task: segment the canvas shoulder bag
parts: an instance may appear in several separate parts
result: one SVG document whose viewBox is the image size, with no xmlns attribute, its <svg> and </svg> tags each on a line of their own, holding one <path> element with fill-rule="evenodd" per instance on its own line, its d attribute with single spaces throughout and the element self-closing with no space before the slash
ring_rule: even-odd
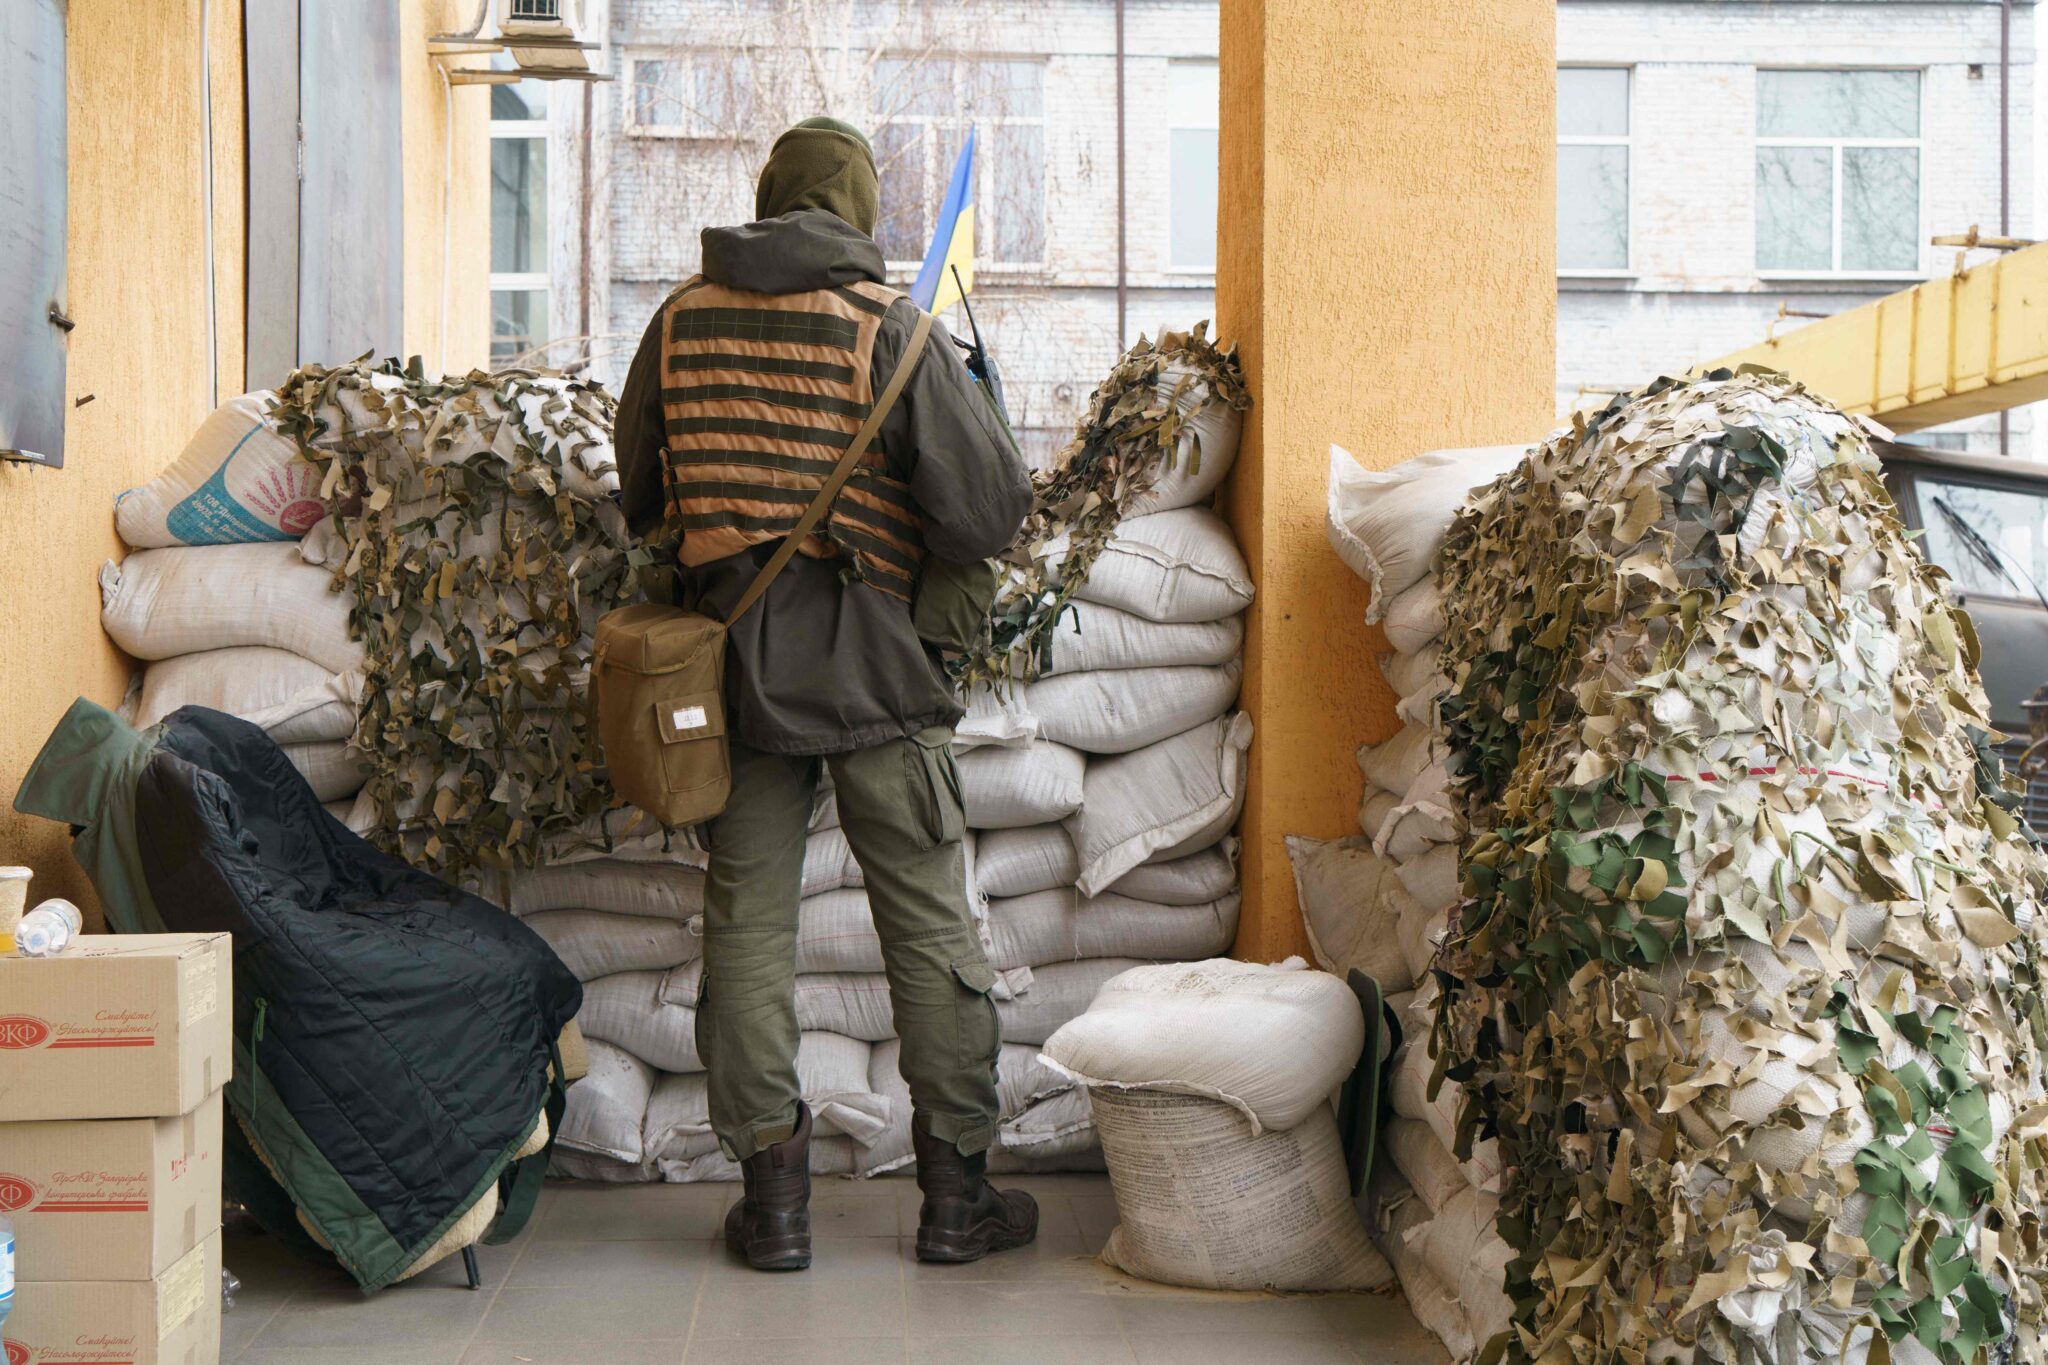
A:
<svg viewBox="0 0 2048 1365">
<path fill-rule="evenodd" d="M 617 609 L 600 619 L 595 634 L 591 681 L 597 704 L 599 738 L 611 783 L 618 795 L 672 828 L 700 823 L 722 813 L 730 794 L 731 779 L 724 688 L 727 629 L 757 602 L 820 522 L 860 462 L 923 355 L 933 320 L 921 310 L 909 341 L 885 387 L 817 495 L 724 620 L 702 612 L 649 602 Z"/>
</svg>

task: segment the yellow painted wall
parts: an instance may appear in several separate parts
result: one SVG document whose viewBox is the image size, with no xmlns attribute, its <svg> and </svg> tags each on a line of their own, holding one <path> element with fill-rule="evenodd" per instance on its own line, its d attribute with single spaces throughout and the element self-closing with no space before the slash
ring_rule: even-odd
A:
<svg viewBox="0 0 2048 1365">
<path fill-rule="evenodd" d="M 475 16 L 474 0 L 411 0 L 402 7 L 401 116 L 405 137 L 402 175 L 405 189 L 403 315 L 405 353 L 421 355 L 429 369 L 460 373 L 487 364 L 489 349 L 489 86 L 444 87 L 440 66 L 427 56 L 426 41 L 431 35 L 466 29 Z M 485 59 L 466 55 L 458 64 L 481 67 Z M 448 267 L 444 306 L 444 240 Z M 445 305 L 446 345 L 441 329 Z"/>
<path fill-rule="evenodd" d="M 73 698 L 81 694 L 111 705 L 125 693 L 130 666 L 100 632 L 96 575 L 102 562 L 121 553 L 111 513 L 114 496 L 166 464 L 214 403 L 209 361 L 200 0 L 163 0 L 145 13 L 130 0 L 70 0 L 67 39 L 69 144 L 69 306 L 77 325 L 69 339 L 67 388 L 75 405 L 67 425 L 65 469 L 0 465 L 0 696 L 6 697 L 0 748 L 0 860 L 27 863 L 38 873 L 33 895 L 61 894 L 92 907 L 86 880 L 70 859 L 66 829 L 13 813 L 10 798 L 42 741 Z M 215 184 L 236 184 L 242 179 L 240 7 L 232 0 L 212 3 Z M 215 350 L 225 375 L 241 372 L 240 190 L 215 196 L 220 320 Z"/>
<path fill-rule="evenodd" d="M 35 895 L 61 894 L 98 913 L 89 887 L 70 857 L 66 829 L 14 813 L 10 799 L 48 732 L 76 695 L 114 706 L 122 699 L 134 666 L 107 641 L 99 626 L 98 568 L 123 553 L 112 524 L 113 498 L 166 466 L 217 399 L 238 391 L 244 356 L 245 250 L 244 85 L 241 0 L 211 0 L 204 8 L 212 55 L 214 346 L 220 378 L 216 393 L 209 360 L 201 0 L 70 0 L 68 24 L 69 198 L 69 305 L 77 326 L 69 341 L 67 386 L 72 399 L 64 470 L 0 464 L 0 810 L 0 862 L 24 862 L 36 870 Z M 451 27 L 458 0 L 408 1 L 404 52 L 407 210 L 405 254 L 407 347 L 438 363 L 444 120 L 440 81 L 423 54 L 426 34 Z M 454 269 L 449 298 L 449 365 L 460 370 L 488 356 L 488 94 L 480 89 L 455 91 Z"/>
<path fill-rule="evenodd" d="M 1380 0 L 1336 5 L 1327 0 L 1222 0 L 1218 311 L 1221 336 L 1238 341 L 1255 401 L 1229 493 L 1229 510 L 1259 585 L 1247 635 L 1244 704 L 1257 725 L 1243 830 L 1245 900 L 1236 953 L 1265 961 L 1307 948 L 1282 838 L 1355 834 L 1361 783 L 1353 749 L 1395 731 L 1394 700 L 1374 663 L 1386 640 L 1361 622 L 1368 592 L 1327 547 L 1323 532 L 1329 443 L 1337 441 L 1373 468 L 1387 467 L 1428 448 L 1517 440 L 1550 425 L 1554 378 L 1554 5 L 1547 0 Z"/>
</svg>

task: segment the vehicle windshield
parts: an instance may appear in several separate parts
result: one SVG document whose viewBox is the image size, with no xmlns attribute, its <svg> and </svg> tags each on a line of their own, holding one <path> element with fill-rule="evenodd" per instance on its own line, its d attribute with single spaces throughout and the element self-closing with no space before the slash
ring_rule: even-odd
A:
<svg viewBox="0 0 2048 1365">
<path fill-rule="evenodd" d="M 1915 478 L 1927 555 L 1946 570 L 1960 591 L 2034 600 L 2037 584 L 2048 588 L 2048 493 L 1950 482 L 1922 476 Z"/>
</svg>

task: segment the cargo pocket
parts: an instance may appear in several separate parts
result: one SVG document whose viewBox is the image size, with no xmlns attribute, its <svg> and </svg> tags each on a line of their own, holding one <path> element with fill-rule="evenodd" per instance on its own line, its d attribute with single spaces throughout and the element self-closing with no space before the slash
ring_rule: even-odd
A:
<svg viewBox="0 0 2048 1365">
<path fill-rule="evenodd" d="M 656 726 L 660 741 L 660 765 L 664 790 L 674 796 L 704 795 L 707 804 L 715 797 L 712 815 L 722 808 L 731 780 L 723 709 L 718 692 L 692 692 L 653 702 Z"/>
<path fill-rule="evenodd" d="M 920 849 L 929 850 L 960 841 L 965 834 L 964 810 L 957 768 L 951 749 L 952 731 L 946 727 L 932 727 L 914 735 L 904 749 L 907 802 Z"/>
<path fill-rule="evenodd" d="M 957 960 L 951 964 L 951 971 L 961 987 L 956 1005 L 956 1030 L 959 1062 L 963 1065 L 994 1065 L 1000 1052 L 1000 1018 L 991 994 L 996 984 L 996 974 L 984 958 Z"/>
</svg>

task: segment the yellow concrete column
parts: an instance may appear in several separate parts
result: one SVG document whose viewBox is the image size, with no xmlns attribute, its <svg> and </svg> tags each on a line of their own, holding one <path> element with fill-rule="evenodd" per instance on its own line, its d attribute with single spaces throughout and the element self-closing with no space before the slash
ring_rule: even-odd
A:
<svg viewBox="0 0 2048 1365">
<path fill-rule="evenodd" d="M 1362 618 L 1367 591 L 1326 546 L 1322 530 L 1329 442 L 1338 441 L 1369 467 L 1387 467 L 1426 449 L 1522 439 L 1551 425 L 1554 365 L 1554 4 L 1549 0 L 1222 0 L 1218 308 L 1220 336 L 1238 341 L 1255 401 L 1229 495 L 1229 510 L 1259 587 L 1248 631 L 1244 702 L 1257 727 L 1245 817 L 1244 906 L 1236 954 L 1267 961 L 1306 949 L 1283 836 L 1354 834 L 1361 782 L 1352 751 L 1397 729 L 1393 698 L 1373 661 L 1388 645 Z"/>
</svg>

